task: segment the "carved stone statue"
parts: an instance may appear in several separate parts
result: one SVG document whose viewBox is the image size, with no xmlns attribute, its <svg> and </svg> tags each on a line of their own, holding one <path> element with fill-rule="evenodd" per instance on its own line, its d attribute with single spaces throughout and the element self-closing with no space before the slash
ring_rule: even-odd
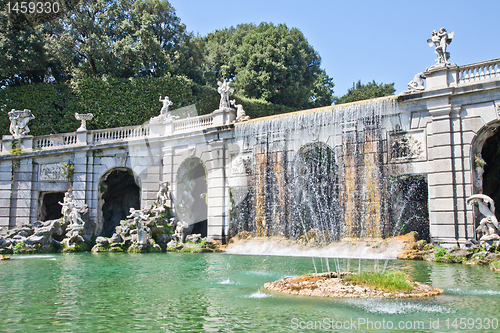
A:
<svg viewBox="0 0 500 333">
<path fill-rule="evenodd" d="M 423 72 L 419 72 L 421 73 L 416 74 L 412 81 L 411 80 L 408 84 L 408 92 L 414 92 L 421 91 L 425 90 L 424 81 L 423 81 L 426 77 Z"/>
<path fill-rule="evenodd" d="M 8 114 L 11 122 L 9 130 L 11 134 L 15 137 L 20 137 L 28 134 L 30 131 L 27 125 L 30 120 L 35 118 L 30 110 L 26 109 L 22 110 L 18 110 L 12 109 Z"/>
<path fill-rule="evenodd" d="M 134 223 L 138 224 L 142 220 L 147 220 L 148 218 L 148 216 L 144 214 L 142 210 L 137 210 L 132 207 L 129 209 L 130 215 L 125 218 L 130 219 L 134 219 Z"/>
<path fill-rule="evenodd" d="M 90 121 L 93 117 L 93 114 L 89 113 L 85 114 L 81 114 L 75 113 L 75 116 L 76 120 L 80 120 L 81 121 L 81 125 L 77 130 L 77 132 L 86 131 L 87 131 L 86 125 L 86 121 Z"/>
<path fill-rule="evenodd" d="M 59 202 L 62 207 L 61 212 L 63 215 L 63 219 L 69 224 L 66 228 L 66 238 L 62 241 L 69 246 L 84 242 L 84 238 L 82 236 L 84 229 L 85 223 L 81 217 L 80 210 L 86 207 L 87 205 L 81 206 L 76 205 L 71 190 L 67 191 L 64 198 L 63 203 Z"/>
<path fill-rule="evenodd" d="M 229 82 L 225 79 L 222 81 L 220 81 L 216 84 L 218 84 L 218 88 L 217 90 L 218 92 L 221 96 L 219 107 L 219 109 L 229 108 L 230 107 L 230 103 L 229 96 L 234 92 L 234 88 L 230 87 L 230 82 Z"/>
<path fill-rule="evenodd" d="M 169 100 L 168 96 L 165 96 L 163 100 L 162 101 L 161 94 L 159 100 L 159 101 L 163 103 L 163 105 L 160 114 L 162 115 L 166 115 L 168 118 L 170 115 L 169 110 L 169 106 L 173 105 L 173 102 Z"/>
<path fill-rule="evenodd" d="M 65 196 L 62 204 L 60 201 L 59 203 L 62 207 L 61 212 L 65 221 L 69 223 L 69 225 L 78 225 L 84 227 L 85 223 L 82 219 L 79 210 L 83 207 L 75 205 L 74 199 L 72 193 L 69 191 L 64 194 Z"/>
<path fill-rule="evenodd" d="M 137 210 L 132 207 L 129 209 L 130 215 L 126 217 L 129 219 L 134 219 L 134 222 L 137 228 L 137 244 L 141 245 L 145 245 L 148 244 L 149 236 L 141 220 L 147 221 L 148 217 L 146 214 L 144 214 L 142 210 Z"/>
<path fill-rule="evenodd" d="M 164 181 L 166 182 L 160 182 L 160 186 L 159 190 L 157 194 L 157 198 L 155 204 L 156 208 L 153 208 L 153 211 L 157 212 L 161 212 L 165 211 L 165 205 L 166 207 L 170 198 L 169 187 L 169 182 Z"/>
<path fill-rule="evenodd" d="M 65 221 L 69 222 L 68 218 L 71 212 L 71 208 L 69 207 L 73 200 L 73 198 L 71 190 L 68 190 L 64 195 L 63 203 L 59 202 L 59 203 L 62 207 L 61 208 L 61 214 L 62 214 Z"/>
<path fill-rule="evenodd" d="M 444 67 L 449 64 L 448 59 L 450 58 L 450 54 L 447 50 L 447 45 L 451 43 L 452 39 L 454 36 L 454 32 L 448 33 L 445 28 L 438 29 L 440 31 L 433 30 L 431 39 L 426 40 L 430 47 L 435 46 L 435 53 L 438 57 L 436 60 L 436 65 L 430 67 Z"/>
<path fill-rule="evenodd" d="M 485 216 L 480 222 L 476 230 L 482 234 L 481 241 L 500 240 L 499 231 L 499 224 L 497 219 L 495 215 L 495 207 L 494 202 L 489 196 L 482 194 L 476 194 L 467 198 L 467 203 L 471 205 L 477 206 L 481 214 Z"/>
<path fill-rule="evenodd" d="M 240 122 L 245 121 L 250 119 L 250 117 L 246 115 L 246 113 L 244 110 L 242 105 L 240 104 L 236 104 L 236 102 L 233 98 L 233 100 L 230 100 L 230 104 L 236 107 L 237 109 L 236 122 Z"/>
<path fill-rule="evenodd" d="M 178 243 L 183 243 L 184 241 L 184 229 L 188 228 L 189 225 L 185 222 L 178 221 L 175 231 L 174 235 L 173 233 L 173 238 L 177 240 Z"/>
</svg>

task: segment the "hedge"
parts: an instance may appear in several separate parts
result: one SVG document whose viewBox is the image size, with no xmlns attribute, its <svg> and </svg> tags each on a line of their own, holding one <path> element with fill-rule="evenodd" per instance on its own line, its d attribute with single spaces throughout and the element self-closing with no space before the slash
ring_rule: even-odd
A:
<svg viewBox="0 0 500 333">
<path fill-rule="evenodd" d="M 10 122 L 6 113 L 12 109 L 30 109 L 36 118 L 29 123 L 32 135 L 45 135 L 53 133 L 74 132 L 81 123 L 74 118 L 74 113 L 91 113 L 95 116 L 87 124 L 88 130 L 137 125 L 147 122 L 150 118 L 158 115 L 162 105 L 158 97 L 168 95 L 173 104 L 171 110 L 179 110 L 181 115 L 186 115 L 182 108 L 195 104 L 198 115 L 207 114 L 218 108 L 220 96 L 214 88 L 207 86 L 200 86 L 184 76 L 167 76 L 159 78 L 134 78 L 130 79 L 116 78 L 85 78 L 66 84 L 35 84 L 0 88 L 0 128 L 3 135 L 9 134 L 8 130 Z M 251 118 L 255 118 L 287 112 L 296 110 L 289 107 L 272 104 L 263 100 L 250 99 L 237 95 L 233 95 L 238 104 L 242 104 L 246 112 Z"/>
</svg>

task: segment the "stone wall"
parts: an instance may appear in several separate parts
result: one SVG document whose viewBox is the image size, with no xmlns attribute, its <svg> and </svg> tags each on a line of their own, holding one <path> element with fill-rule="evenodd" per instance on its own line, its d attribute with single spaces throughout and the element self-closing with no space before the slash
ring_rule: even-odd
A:
<svg viewBox="0 0 500 333">
<path fill-rule="evenodd" d="M 482 175 L 484 170 L 476 166 L 475 158 L 480 157 L 484 143 L 495 134 L 500 124 L 500 74 L 479 75 L 472 80 L 463 73 L 480 68 L 485 64 L 473 64 L 462 67 L 446 68 L 427 72 L 427 90 L 382 99 L 297 112 L 279 116 L 262 118 L 234 125 L 234 114 L 227 110 L 195 118 L 136 127 L 74 133 L 34 138 L 27 136 L 18 141 L 21 152 L 11 153 L 13 138 L 4 137 L 0 157 L 0 221 L 1 233 L 39 219 L 43 193 L 74 191 L 75 199 L 89 206 L 91 219 L 97 221 L 97 232 L 102 226 L 102 179 L 114 169 L 130 170 L 140 189 L 141 209 L 155 200 L 160 181 L 169 181 L 174 203 L 178 196 L 177 181 L 180 165 L 189 158 L 198 157 L 206 169 L 208 233 L 210 238 L 221 238 L 229 235 L 231 209 L 236 197 L 248 197 L 257 208 L 254 215 L 245 217 L 257 222 L 259 234 L 269 234 L 269 223 L 276 220 L 279 230 L 293 217 L 287 211 L 294 198 L 283 189 L 294 179 L 289 178 L 302 148 L 311 145 L 324 145 L 333 151 L 338 175 L 339 202 L 347 235 L 369 237 L 386 236 L 392 233 L 388 217 L 390 210 L 384 191 L 388 190 L 390 176 L 421 175 L 427 180 L 430 227 L 430 236 L 433 241 L 456 245 L 475 237 L 475 225 L 478 214 L 464 201 L 469 195 L 483 192 Z M 249 124 L 261 130 L 252 137 L 256 143 L 245 143 L 236 133 Z M 378 105 L 397 98 L 396 104 L 372 111 L 372 115 L 354 113 L 363 105 Z M 72 164 L 74 168 L 69 178 L 66 167 Z M 266 192 L 269 187 L 276 190 L 271 198 Z M 246 188 L 251 190 L 250 196 L 243 194 Z M 499 66 L 494 60 L 489 66 Z"/>
</svg>

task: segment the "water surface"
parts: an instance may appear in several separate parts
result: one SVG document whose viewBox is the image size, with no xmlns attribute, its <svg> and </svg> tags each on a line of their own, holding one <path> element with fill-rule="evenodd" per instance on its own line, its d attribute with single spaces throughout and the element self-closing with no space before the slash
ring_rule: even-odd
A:
<svg viewBox="0 0 500 333">
<path fill-rule="evenodd" d="M 387 269 L 404 269 L 414 280 L 445 289 L 445 294 L 433 298 L 416 300 L 358 300 L 309 298 L 271 293 L 262 289 L 263 283 L 315 271 L 311 258 L 209 254 L 168 253 L 164 254 L 83 254 L 12 256 L 10 261 L 0 262 L 0 312 L 2 317 L 0 331 L 5 332 L 259 332 L 320 332 L 325 331 L 394 332 L 500 332 L 498 328 L 500 301 L 500 275 L 483 267 L 410 261 L 388 261 Z M 346 270 L 348 265 L 353 272 L 359 270 L 359 261 L 342 259 L 336 265 L 334 259 L 329 259 L 330 269 Z M 376 265 L 383 270 L 384 261 L 362 260 L 361 270 L 373 269 Z M 326 260 L 315 259 L 318 270 L 326 270 Z M 417 329 L 412 326 L 425 325 Z M 488 321 L 491 328 L 485 328 Z"/>
</svg>

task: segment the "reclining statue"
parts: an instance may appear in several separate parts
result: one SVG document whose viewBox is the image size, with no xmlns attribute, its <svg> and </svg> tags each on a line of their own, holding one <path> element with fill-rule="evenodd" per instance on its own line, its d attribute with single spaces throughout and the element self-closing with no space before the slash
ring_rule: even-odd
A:
<svg viewBox="0 0 500 333">
<path fill-rule="evenodd" d="M 480 222 L 478 227 L 477 227 L 476 231 L 481 233 L 482 235 L 480 239 L 482 241 L 496 240 L 500 239 L 499 232 L 499 224 L 497 219 L 495 215 L 495 207 L 494 202 L 489 196 L 482 194 L 475 194 L 467 198 L 467 203 L 474 206 L 477 206 L 481 214 L 485 216 Z"/>
</svg>

